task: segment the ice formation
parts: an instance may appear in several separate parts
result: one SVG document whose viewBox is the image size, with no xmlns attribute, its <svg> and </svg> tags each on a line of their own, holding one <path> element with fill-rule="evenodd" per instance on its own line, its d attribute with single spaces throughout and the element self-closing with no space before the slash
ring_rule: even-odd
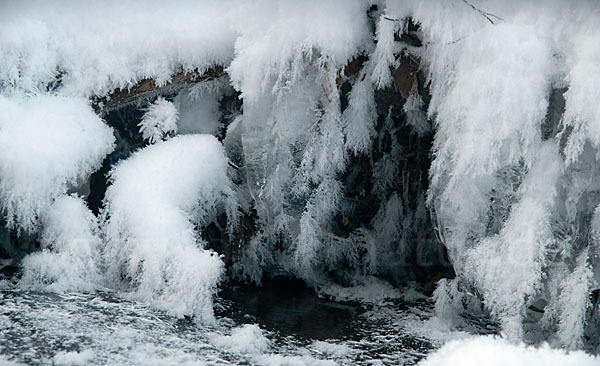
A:
<svg viewBox="0 0 600 366">
<path fill-rule="evenodd" d="M 175 97 L 174 102 L 178 112 L 178 119 L 176 129 L 179 134 L 193 134 L 191 133 L 218 135 L 224 127 L 220 120 L 219 107 L 219 101 L 223 93 L 223 89 L 230 88 L 227 84 L 222 86 L 223 82 L 202 83 L 190 89 L 183 90 Z M 209 84 L 210 89 L 205 88 L 205 84 Z"/>
<path fill-rule="evenodd" d="M 184 135 L 149 146 L 135 153 L 132 157 L 119 163 L 110 174 L 111 184 L 106 194 L 103 231 L 107 242 L 103 252 L 107 275 L 113 283 L 121 283 L 124 288 L 133 292 L 135 296 L 177 315 L 197 315 L 206 320 L 212 319 L 212 296 L 222 272 L 223 264 L 216 253 L 203 249 L 205 243 L 195 230 L 195 226 L 203 227 L 213 220 L 219 208 L 226 211 L 234 225 L 237 206 L 227 173 L 227 161 L 222 146 L 214 137 L 207 135 Z"/>
<path fill-rule="evenodd" d="M 74 196 L 63 196 L 54 202 L 46 214 L 43 223 L 44 228 L 41 234 L 41 243 L 44 251 L 29 254 L 23 261 L 23 272 L 21 284 L 26 287 L 38 290 L 49 289 L 55 291 L 91 291 L 103 285 L 100 260 L 102 244 L 99 231 L 97 219 L 87 208 L 81 198 Z"/>
<path fill-rule="evenodd" d="M 233 244 L 232 275 L 259 282 L 264 272 L 301 277 L 318 289 L 327 289 L 336 281 L 349 286 L 355 276 L 378 275 L 398 282 L 423 276 L 424 267 L 441 265 L 444 247 L 457 278 L 441 280 L 435 294 L 440 316 L 460 326 L 460 314 L 491 315 L 508 339 L 535 342 L 548 339 L 552 345 L 598 352 L 600 321 L 598 310 L 600 202 L 596 164 L 600 140 L 598 100 L 599 6 L 593 2 L 473 1 L 240 1 L 226 1 L 176 1 L 169 6 L 153 1 L 142 7 L 115 1 L 90 4 L 68 0 L 50 5 L 42 1 L 5 5 L 0 13 L 0 202 L 5 228 L 41 235 L 44 251 L 26 258 L 24 283 L 61 283 L 60 273 L 45 265 L 53 255 L 73 267 L 77 281 L 88 250 L 101 250 L 101 275 L 109 286 L 120 288 L 177 315 L 194 314 L 210 319 L 211 297 L 224 267 L 216 254 L 203 248 L 203 228 L 217 221 L 217 211 L 226 210 L 229 218 L 228 238 Z M 90 107 L 90 99 L 100 114 L 115 90 L 127 91 L 142 80 L 153 79 L 158 87 L 167 85 L 176 74 L 202 73 L 211 68 L 224 71 L 210 81 L 194 80 L 152 105 L 141 122 L 143 137 L 155 143 L 127 156 L 126 139 L 117 131 L 120 151 L 104 161 L 113 167 L 99 228 L 80 198 L 65 196 L 86 183 L 115 145 L 112 131 Z M 238 205 L 250 224 L 235 228 Z M 224 100 L 241 103 L 241 108 L 227 107 Z M 74 248 L 81 236 L 90 246 Z M 63 224 L 57 213 L 74 219 Z"/>
<path fill-rule="evenodd" d="M 580 347 L 583 335 L 597 332 L 590 298 L 599 276 L 592 218 L 596 204 L 593 169 L 583 173 L 570 144 L 577 137 L 579 125 L 571 131 L 572 115 L 586 113 L 588 107 L 569 99 L 573 91 L 565 93 L 566 105 L 564 118 L 554 118 L 553 114 L 561 113 L 559 105 L 551 105 L 551 95 L 573 81 L 570 61 L 582 34 L 556 31 L 556 18 L 562 11 L 580 17 L 582 12 L 591 11 L 593 16 L 582 23 L 580 30 L 588 29 L 590 20 L 598 15 L 597 9 L 551 2 L 540 9 L 528 3 L 517 9 L 499 9 L 503 20 L 492 21 L 467 35 L 455 31 L 453 38 L 460 41 L 445 45 L 435 32 L 427 35 L 427 18 L 422 23 L 425 40 L 433 43 L 423 56 L 431 83 L 432 98 L 429 111 L 437 126 L 430 180 L 429 203 L 436 215 L 441 236 L 449 251 L 458 282 L 454 287 L 455 306 L 461 310 L 468 301 L 457 293 L 478 292 L 486 308 L 499 320 L 508 339 L 535 339 L 558 323 L 558 336 L 551 341 L 570 347 Z M 548 305 L 540 322 L 525 322 L 527 308 L 541 300 Z M 563 276 L 585 278 L 582 285 L 588 290 L 574 291 L 573 283 L 560 285 Z M 589 135 L 577 143 L 578 148 L 584 148 Z M 579 310 L 562 308 L 566 301 Z"/>
<path fill-rule="evenodd" d="M 167 138 L 171 135 L 177 133 L 178 126 L 177 125 L 179 114 L 176 107 L 173 103 L 168 101 L 163 98 L 159 98 L 147 109 L 139 125 L 140 127 L 140 132 L 143 138 L 152 144 Z"/>
</svg>

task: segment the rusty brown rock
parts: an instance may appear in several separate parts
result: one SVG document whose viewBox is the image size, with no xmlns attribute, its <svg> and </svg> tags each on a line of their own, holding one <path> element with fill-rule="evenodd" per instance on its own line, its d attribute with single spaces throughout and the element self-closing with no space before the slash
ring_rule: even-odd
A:
<svg viewBox="0 0 600 366">
<path fill-rule="evenodd" d="M 408 98 L 411 93 L 416 93 L 418 88 L 418 82 L 417 75 L 418 67 L 411 59 L 407 59 L 401 61 L 400 65 L 393 71 L 392 75 L 395 87 L 397 91 L 401 94 L 403 98 Z"/>
</svg>

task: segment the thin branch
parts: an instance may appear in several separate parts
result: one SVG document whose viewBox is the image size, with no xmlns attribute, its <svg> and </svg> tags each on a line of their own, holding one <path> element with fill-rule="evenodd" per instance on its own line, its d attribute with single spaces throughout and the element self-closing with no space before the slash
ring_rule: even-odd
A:
<svg viewBox="0 0 600 366">
<path fill-rule="evenodd" d="M 328 94 L 324 84 L 322 82 L 321 84 L 323 93 L 325 97 L 329 104 L 330 103 L 332 102 L 332 100 L 329 96 L 329 94 Z"/>
<path fill-rule="evenodd" d="M 468 36 L 464 36 L 450 42 L 444 43 L 442 44 L 445 45 L 452 45 L 457 43 L 465 39 Z M 425 46 L 438 44 L 440 43 L 434 42 L 423 42 L 423 43 Z"/>
<path fill-rule="evenodd" d="M 488 20 L 491 24 L 495 24 L 494 22 L 490 17 L 496 18 L 497 19 L 501 21 L 505 21 L 504 19 L 493 14 L 488 12 L 486 12 L 476 7 L 470 3 L 466 0 L 463 0 L 463 2 L 469 6 L 474 10 L 478 12 Z"/>
</svg>

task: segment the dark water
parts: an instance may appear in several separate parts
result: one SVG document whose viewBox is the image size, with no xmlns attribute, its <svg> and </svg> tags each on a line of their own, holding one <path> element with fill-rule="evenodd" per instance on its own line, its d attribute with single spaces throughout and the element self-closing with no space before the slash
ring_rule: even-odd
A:
<svg viewBox="0 0 600 366">
<path fill-rule="evenodd" d="M 220 296 L 224 301 L 220 302 L 225 305 L 224 310 L 217 311 L 217 315 L 231 318 L 239 322 L 246 322 L 249 317 L 253 318 L 262 328 L 274 331 L 287 336 L 294 336 L 300 339 L 307 339 L 324 340 L 332 338 L 338 338 L 355 331 L 353 320 L 365 310 L 359 305 L 344 304 L 321 298 L 305 286 L 303 281 L 283 278 L 265 280 L 261 286 L 234 285 L 221 290 Z"/>
<path fill-rule="evenodd" d="M 137 365 L 306 364 L 310 365 L 328 361 L 344 365 L 361 364 L 410 365 L 415 363 L 440 344 L 441 340 L 424 329 L 432 313 L 432 302 L 423 299 L 410 303 L 399 301 L 376 305 L 343 304 L 319 297 L 300 282 L 279 279 L 265 282 L 263 286 L 229 286 L 221 291 L 215 310 L 218 321 L 214 326 L 197 325 L 193 319 L 177 319 L 138 302 L 127 300 L 110 292 L 99 292 L 92 294 L 54 294 L 23 291 L 6 286 L 0 293 L 0 364 L 8 364 L 9 360 L 32 365 L 60 364 L 66 360 L 85 365 Z M 271 343 L 270 350 L 259 355 L 249 355 L 214 346 L 213 336 L 230 334 L 231 330 L 243 324 L 258 324 Z"/>
</svg>

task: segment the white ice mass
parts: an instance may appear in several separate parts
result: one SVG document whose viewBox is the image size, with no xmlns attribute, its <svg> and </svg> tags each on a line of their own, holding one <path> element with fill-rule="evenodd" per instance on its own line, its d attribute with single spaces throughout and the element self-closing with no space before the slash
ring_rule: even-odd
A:
<svg viewBox="0 0 600 366">
<path fill-rule="evenodd" d="M 222 271 L 223 264 L 216 253 L 203 249 L 204 243 L 195 230 L 195 224 L 201 227 L 212 220 L 219 206 L 234 220 L 236 213 L 236 202 L 227 173 L 227 161 L 222 146 L 214 137 L 206 135 L 189 135 L 177 137 L 145 148 L 119 164 L 111 173 L 111 184 L 105 198 L 106 203 L 103 222 L 106 245 L 103 251 L 107 277 L 131 290 L 139 297 L 176 315 L 197 315 L 206 320 L 210 320 L 212 315 L 212 297 Z"/>
</svg>

